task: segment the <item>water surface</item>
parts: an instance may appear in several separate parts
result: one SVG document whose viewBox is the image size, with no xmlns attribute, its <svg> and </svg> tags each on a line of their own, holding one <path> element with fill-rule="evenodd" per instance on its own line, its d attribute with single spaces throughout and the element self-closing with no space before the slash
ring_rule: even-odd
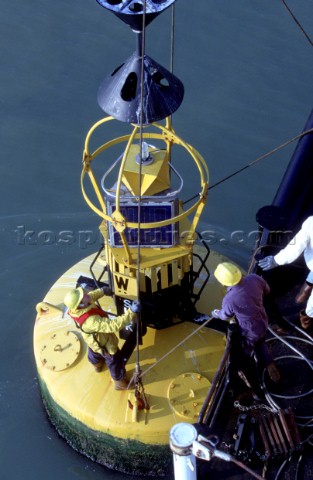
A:
<svg viewBox="0 0 313 480">
<path fill-rule="evenodd" d="M 119 480 L 131 477 L 108 471 L 76 453 L 60 439 L 46 418 L 39 396 L 32 350 L 32 334 L 36 303 L 42 299 L 51 284 L 73 263 L 97 250 L 99 246 L 97 231 L 99 219 L 90 212 L 81 195 L 79 181 L 84 138 L 91 125 L 104 115 L 96 103 L 96 92 L 103 78 L 135 51 L 134 35 L 129 28 L 99 6 L 95 0 L 25 2 L 21 0 L 1 1 L 0 33 L 1 39 L 1 125 L 0 130 L 1 160 L 1 238 L 2 330 L 0 392 L 0 442 L 1 454 L 0 479 L 7 480 L 23 478 L 54 480 Z M 186 87 L 185 101 L 173 119 L 175 130 L 202 153 L 209 166 L 212 184 L 302 131 L 313 104 L 312 79 L 313 75 L 312 48 L 279 1 L 247 0 L 192 1 L 180 0 L 176 6 L 176 41 L 174 71 Z M 210 191 L 209 199 L 199 230 L 216 232 L 216 247 L 243 265 L 247 264 L 253 245 L 256 210 L 271 201 L 294 147 L 289 147 Z M 169 65 L 170 10 L 151 23 L 147 31 L 147 54 L 165 66 Z M 312 37 L 313 3 L 309 0 L 289 0 L 289 5 Z M 73 235 L 71 243 L 62 242 L 62 232 L 70 230 Z M 86 241 L 86 231 L 92 232 L 92 240 Z"/>
</svg>

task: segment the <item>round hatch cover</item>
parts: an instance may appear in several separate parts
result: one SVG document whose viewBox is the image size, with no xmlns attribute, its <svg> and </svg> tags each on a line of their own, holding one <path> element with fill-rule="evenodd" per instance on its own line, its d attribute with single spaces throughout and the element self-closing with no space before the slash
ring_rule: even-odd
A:
<svg viewBox="0 0 313 480">
<path fill-rule="evenodd" d="M 52 335 L 41 348 L 40 355 L 41 361 L 44 366 L 50 370 L 55 371 L 61 371 L 70 367 L 76 360 L 80 354 L 81 346 L 80 340 L 74 332 L 67 331 L 65 332 L 59 332 Z"/>
<path fill-rule="evenodd" d="M 199 416 L 200 410 L 205 399 L 209 388 L 210 388 L 211 384 L 208 379 L 197 373 L 185 373 L 176 377 L 170 384 L 168 392 L 168 398 L 171 406 L 175 413 L 185 418 L 186 420 L 193 421 Z"/>
</svg>

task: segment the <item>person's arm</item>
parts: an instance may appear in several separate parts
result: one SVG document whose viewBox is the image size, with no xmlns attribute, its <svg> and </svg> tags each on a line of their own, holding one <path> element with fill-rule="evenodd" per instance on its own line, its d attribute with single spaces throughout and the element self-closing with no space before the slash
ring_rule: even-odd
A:
<svg viewBox="0 0 313 480">
<path fill-rule="evenodd" d="M 125 326 L 132 322 L 135 318 L 135 314 L 129 308 L 126 313 L 122 315 L 116 317 L 110 318 L 106 317 L 102 317 L 98 315 L 93 315 L 88 318 L 84 325 L 84 329 L 86 332 L 109 333 L 117 333 Z"/>
<path fill-rule="evenodd" d="M 228 300 L 226 295 L 223 300 L 221 309 L 217 309 L 213 310 L 212 315 L 213 317 L 218 318 L 222 320 L 228 320 L 233 317 L 235 313 L 234 312 L 231 304 Z"/>
<path fill-rule="evenodd" d="M 279 265 L 283 265 L 291 263 L 298 258 L 308 245 L 309 239 L 308 232 L 303 227 L 296 235 L 288 244 L 288 245 L 277 254 L 274 257 L 275 262 Z"/>
<path fill-rule="evenodd" d="M 262 258 L 264 259 L 259 260 L 258 264 L 262 269 L 266 271 L 276 267 L 280 265 L 283 265 L 291 263 L 299 257 L 302 252 L 306 249 L 310 242 L 310 238 L 313 234 L 313 216 L 310 216 L 303 222 L 301 230 L 297 233 L 284 249 L 274 256 L 272 255 Z"/>
<path fill-rule="evenodd" d="M 97 301 L 98 299 L 102 298 L 105 294 L 103 290 L 103 289 L 100 288 L 89 292 L 88 291 L 88 295 L 91 303 L 93 303 Z"/>
</svg>

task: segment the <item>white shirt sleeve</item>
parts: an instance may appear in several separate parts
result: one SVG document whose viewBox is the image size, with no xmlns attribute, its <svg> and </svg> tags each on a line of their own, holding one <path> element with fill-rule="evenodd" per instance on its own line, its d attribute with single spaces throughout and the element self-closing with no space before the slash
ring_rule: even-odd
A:
<svg viewBox="0 0 313 480">
<path fill-rule="evenodd" d="M 313 217 L 311 216 L 306 219 L 302 225 L 301 229 L 293 238 L 284 249 L 281 250 L 278 254 L 274 256 L 275 262 L 279 265 L 289 264 L 298 258 L 308 247 L 311 248 L 312 241 L 313 237 Z"/>
</svg>

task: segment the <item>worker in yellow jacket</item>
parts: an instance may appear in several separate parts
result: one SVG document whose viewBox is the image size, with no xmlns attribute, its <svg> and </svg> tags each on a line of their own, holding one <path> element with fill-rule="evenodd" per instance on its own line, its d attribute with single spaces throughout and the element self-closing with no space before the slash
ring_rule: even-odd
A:
<svg viewBox="0 0 313 480">
<path fill-rule="evenodd" d="M 141 312 L 141 306 L 140 302 L 135 300 L 125 314 L 111 319 L 95 302 L 109 292 L 107 288 L 94 290 L 87 293 L 81 286 L 68 292 L 64 299 L 64 304 L 69 308 L 68 313 L 75 322 L 77 327 L 81 330 L 82 336 L 88 346 L 88 359 L 93 365 L 97 373 L 101 371 L 105 362 L 109 370 L 115 386 L 115 390 L 125 390 L 128 386 L 126 375 L 125 365 L 134 347 L 134 334 L 127 339 L 121 351 L 118 346 L 118 338 L 116 334 L 124 327 L 134 322 L 136 318 L 136 313 Z"/>
</svg>

